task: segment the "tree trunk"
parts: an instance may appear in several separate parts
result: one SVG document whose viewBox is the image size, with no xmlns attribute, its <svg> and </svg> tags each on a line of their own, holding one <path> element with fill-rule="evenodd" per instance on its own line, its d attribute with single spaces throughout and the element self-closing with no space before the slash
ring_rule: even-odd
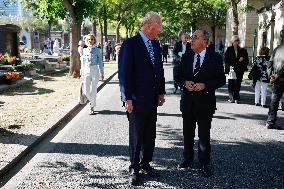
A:
<svg viewBox="0 0 284 189">
<path fill-rule="evenodd" d="M 118 20 L 116 27 L 116 43 L 120 43 L 120 31 L 119 33 L 121 22 L 122 24 L 122 19 Z"/>
<path fill-rule="evenodd" d="M 214 44 L 215 46 L 216 42 L 215 40 L 216 38 L 216 33 L 215 29 L 216 31 L 216 26 L 211 26 L 212 34 L 212 41 Z"/>
<path fill-rule="evenodd" d="M 103 62 L 103 51 L 104 47 L 103 34 L 103 25 L 100 19 L 99 20 L 100 29 L 101 35 L 101 48 L 102 60 Z"/>
<path fill-rule="evenodd" d="M 97 27 L 96 29 L 97 20 L 94 18 L 92 25 L 92 32 L 96 37 L 97 35 Z"/>
<path fill-rule="evenodd" d="M 70 54 L 70 66 L 69 75 L 73 77 L 80 77 L 80 57 L 78 52 L 77 45 L 81 35 L 80 32 L 80 28 L 81 24 L 76 22 L 72 21 L 71 28 L 71 42 L 70 47 L 71 45 Z"/>
<path fill-rule="evenodd" d="M 107 33 L 107 15 L 106 6 L 104 6 L 104 10 L 103 21 L 104 32 L 105 42 L 109 41 L 108 40 Z"/>
<path fill-rule="evenodd" d="M 51 38 L 51 25 L 52 25 L 50 20 L 48 20 L 48 38 Z"/>
<path fill-rule="evenodd" d="M 70 65 L 69 76 L 76 77 L 80 77 L 80 60 L 78 51 L 77 46 L 79 40 L 81 35 L 80 29 L 81 25 L 81 22 L 78 21 L 76 15 L 73 5 L 71 4 L 69 0 L 63 0 L 63 3 L 65 7 L 68 11 L 71 19 L 71 35 L 70 54 Z"/>
<path fill-rule="evenodd" d="M 238 13 L 237 6 L 238 2 L 235 0 L 231 0 L 231 4 L 233 17 L 233 24 L 232 31 L 233 35 L 238 35 L 238 27 L 239 23 L 238 18 Z"/>
</svg>

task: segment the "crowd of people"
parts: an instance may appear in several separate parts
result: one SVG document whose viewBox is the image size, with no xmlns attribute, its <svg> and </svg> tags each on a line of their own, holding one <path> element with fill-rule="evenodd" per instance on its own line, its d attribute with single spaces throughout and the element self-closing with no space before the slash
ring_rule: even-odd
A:
<svg viewBox="0 0 284 189">
<path fill-rule="evenodd" d="M 198 158 L 202 175 L 208 177 L 212 175 L 210 163 L 211 159 L 210 129 L 213 116 L 216 110 L 216 101 L 215 90 L 225 85 L 227 76 L 228 86 L 228 103 L 241 103 L 240 91 L 244 73 L 248 68 L 249 61 L 247 49 L 240 47 L 240 38 L 236 35 L 232 36 L 231 44 L 226 50 L 221 40 L 217 50 L 210 45 L 210 32 L 198 28 L 191 36 L 185 33 L 180 34 L 180 41 L 176 42 L 173 49 L 173 68 L 174 94 L 180 88 L 181 94 L 180 107 L 183 123 L 183 157 L 177 169 L 191 169 L 194 157 L 194 141 L 196 125 L 198 128 Z M 130 158 L 129 175 L 129 185 L 138 185 L 140 173 L 143 172 L 150 176 L 156 176 L 157 172 L 151 165 L 155 145 L 157 113 L 157 108 L 165 103 L 165 83 L 163 63 L 168 61 L 169 45 L 165 43 L 161 45 L 156 38 L 162 30 L 162 18 L 157 12 L 148 12 L 142 20 L 140 30 L 135 36 L 127 39 L 121 44 L 113 45 L 110 41 L 105 43 L 105 61 L 109 61 L 111 57 L 115 60 L 114 51 L 118 55 L 116 59 L 118 63 L 118 76 L 122 102 L 126 112 L 129 126 L 129 154 Z M 254 59 L 249 76 L 255 89 L 255 106 L 269 107 L 266 102 L 268 82 L 273 83 L 271 100 L 266 125 L 268 129 L 283 129 L 276 125 L 278 105 L 284 90 L 284 33 L 282 30 L 280 44 L 270 57 L 270 49 L 266 47 L 261 48 L 259 54 Z M 80 99 L 82 103 L 90 102 L 90 115 L 95 113 L 94 108 L 96 104 L 97 85 L 99 78 L 104 79 L 104 69 L 101 52 L 96 45 L 96 39 L 94 35 L 88 34 L 85 41 L 80 41 L 78 49 L 81 59 L 81 75 L 83 79 Z"/>
</svg>

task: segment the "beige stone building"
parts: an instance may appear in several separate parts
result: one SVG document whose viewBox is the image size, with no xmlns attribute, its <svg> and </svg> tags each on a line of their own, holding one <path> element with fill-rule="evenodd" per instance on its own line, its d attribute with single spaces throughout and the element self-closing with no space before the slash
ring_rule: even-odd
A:
<svg viewBox="0 0 284 189">
<path fill-rule="evenodd" d="M 284 31 L 284 0 L 283 0 L 279 2 L 278 3 L 268 7 L 264 7 L 258 11 L 259 20 L 258 23 L 259 24 L 258 31 L 258 43 L 257 47 L 258 51 L 261 47 L 269 47 L 272 51 L 279 43 L 279 38 L 280 32 L 283 28 Z"/>
<path fill-rule="evenodd" d="M 255 43 L 256 43 L 256 47 L 258 47 L 258 41 L 259 41 L 261 37 L 259 37 L 260 33 L 258 32 L 259 28 L 259 17 L 258 10 L 260 10 L 264 7 L 271 7 L 280 2 L 278 1 L 280 0 L 241 0 L 241 1 L 238 5 L 239 7 L 243 7 L 249 5 L 253 6 L 254 7 L 254 11 L 244 12 L 240 12 L 239 10 L 239 27 L 238 34 L 240 38 L 241 42 L 240 46 L 245 47 L 248 51 L 249 57 L 252 58 L 253 54 L 254 39 L 253 34 L 255 30 L 257 31 L 257 35 Z M 232 19 L 233 21 L 232 14 L 232 9 L 229 9 L 227 14 L 226 33 L 226 41 L 225 43 L 226 47 L 231 45 L 230 41 L 232 36 Z M 257 54 L 257 50 L 255 50 L 256 54 L 255 55 Z"/>
</svg>

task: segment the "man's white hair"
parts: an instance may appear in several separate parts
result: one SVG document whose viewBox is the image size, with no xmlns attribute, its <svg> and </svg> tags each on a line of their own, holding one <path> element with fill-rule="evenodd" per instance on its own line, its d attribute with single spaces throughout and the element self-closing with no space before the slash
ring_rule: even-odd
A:
<svg viewBox="0 0 284 189">
<path fill-rule="evenodd" d="M 161 16 L 156 12 L 151 11 L 147 13 L 146 14 L 142 20 L 141 25 L 141 27 L 147 24 L 151 24 L 157 22 L 157 20 L 162 20 Z"/>
</svg>

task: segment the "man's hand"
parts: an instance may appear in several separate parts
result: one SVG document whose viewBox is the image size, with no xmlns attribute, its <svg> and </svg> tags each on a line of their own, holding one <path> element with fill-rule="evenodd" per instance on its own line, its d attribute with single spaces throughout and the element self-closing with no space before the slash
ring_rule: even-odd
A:
<svg viewBox="0 0 284 189">
<path fill-rule="evenodd" d="M 133 110 L 132 100 L 127 100 L 125 103 L 125 110 L 129 113 L 131 113 Z"/>
<path fill-rule="evenodd" d="M 165 100 L 164 95 L 159 95 L 158 98 L 158 106 L 162 106 L 164 104 Z"/>
<path fill-rule="evenodd" d="M 189 91 L 194 91 L 194 82 L 190 81 L 185 81 L 185 88 Z"/>
<path fill-rule="evenodd" d="M 270 78 L 272 82 L 273 82 L 278 79 L 278 75 L 276 74 L 272 74 Z"/>
<path fill-rule="evenodd" d="M 239 62 L 241 62 L 245 59 L 242 57 L 241 57 L 239 58 Z"/>
<path fill-rule="evenodd" d="M 203 83 L 195 83 L 194 86 L 194 91 L 201 91 L 205 89 L 205 84 Z"/>
</svg>

